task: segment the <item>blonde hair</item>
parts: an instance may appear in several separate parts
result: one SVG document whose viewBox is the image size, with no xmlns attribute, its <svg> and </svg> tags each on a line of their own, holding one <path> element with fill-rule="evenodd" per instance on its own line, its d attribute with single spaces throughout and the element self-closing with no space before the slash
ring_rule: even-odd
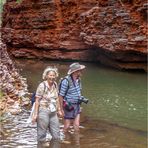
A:
<svg viewBox="0 0 148 148">
<path fill-rule="evenodd" d="M 57 78 L 59 74 L 58 75 L 58 70 L 55 66 L 51 67 L 53 66 L 48 66 L 44 71 L 42 76 L 43 80 L 45 80 L 48 73 L 49 72 L 51 71 L 55 72 Z"/>
</svg>

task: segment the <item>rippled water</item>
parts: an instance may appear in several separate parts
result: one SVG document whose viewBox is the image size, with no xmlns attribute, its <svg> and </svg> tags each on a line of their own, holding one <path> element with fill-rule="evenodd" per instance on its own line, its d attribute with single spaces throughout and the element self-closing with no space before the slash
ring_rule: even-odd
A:
<svg viewBox="0 0 148 148">
<path fill-rule="evenodd" d="M 90 118 L 84 117 L 82 117 L 81 125 L 84 125 L 79 129 L 81 130 L 80 134 L 75 134 L 72 132 L 66 135 L 66 137 L 63 142 L 59 145 L 54 147 L 54 144 L 51 148 L 84 148 L 118 148 L 146 148 L 147 143 L 146 142 L 146 133 L 140 131 L 136 131 L 117 126 L 116 124 L 110 124 L 106 122 L 99 120 L 94 120 Z M 24 110 L 21 114 L 17 115 L 9 115 L 1 125 L 2 130 L 4 131 L 4 135 L 1 135 L 1 140 L 0 140 L 2 148 L 35 148 L 37 147 L 36 134 L 36 126 L 34 125 L 29 125 L 26 123 L 29 115 L 28 111 Z"/>
<path fill-rule="evenodd" d="M 145 73 L 139 73 L 123 72 L 99 66 L 92 64 L 84 63 L 87 67 L 82 78 L 83 88 L 83 93 L 86 97 L 90 99 L 89 104 L 83 104 L 83 109 L 81 123 L 82 128 L 80 134 L 76 135 L 72 132 L 66 136 L 65 142 L 60 144 L 57 148 L 113 148 L 147 148 L 147 77 Z M 11 116 L 3 122 L 1 127 L 4 131 L 4 135 L 1 135 L 1 143 L 2 147 L 16 147 L 27 148 L 25 147 L 35 148 L 37 147 L 36 136 L 36 126 L 27 126 L 26 121 L 29 115 L 29 110 L 24 109 L 24 111 L 19 115 Z M 46 66 L 52 64 L 56 65 L 59 69 L 61 78 L 67 73 L 69 63 L 43 61 L 21 60 L 16 61 L 18 67 L 22 69 L 21 74 L 27 78 L 28 82 L 30 91 L 35 91 L 36 87 L 41 81 L 42 72 Z"/>
<path fill-rule="evenodd" d="M 22 114 L 18 115 L 14 116 L 15 115 L 9 115 L 2 124 L 1 126 L 4 131 L 4 135 L 2 135 L 1 139 L 1 143 L 2 147 L 6 148 L 11 147 L 11 148 L 18 147 L 23 147 L 28 148 L 32 146 L 32 147 L 36 147 L 37 143 L 36 138 L 36 127 L 32 126 L 28 126 L 27 121 L 29 113 L 25 109 Z"/>
</svg>

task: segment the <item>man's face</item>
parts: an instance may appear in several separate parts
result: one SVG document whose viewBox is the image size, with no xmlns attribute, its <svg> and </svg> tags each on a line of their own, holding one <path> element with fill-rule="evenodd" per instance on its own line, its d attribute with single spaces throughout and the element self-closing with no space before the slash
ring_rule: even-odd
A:
<svg viewBox="0 0 148 148">
<path fill-rule="evenodd" d="M 79 70 L 73 73 L 73 74 L 77 79 L 81 77 L 82 75 L 82 70 Z"/>
</svg>

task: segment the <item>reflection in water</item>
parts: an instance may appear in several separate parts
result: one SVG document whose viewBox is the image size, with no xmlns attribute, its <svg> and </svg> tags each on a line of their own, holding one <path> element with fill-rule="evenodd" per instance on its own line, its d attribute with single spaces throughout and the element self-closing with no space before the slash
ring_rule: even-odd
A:
<svg viewBox="0 0 148 148">
<path fill-rule="evenodd" d="M 63 143 L 66 142 L 72 145 L 73 147 L 74 148 L 80 148 L 80 133 L 78 132 L 71 131 L 66 133 L 65 134 L 65 138 L 63 142 Z"/>
<path fill-rule="evenodd" d="M 38 148 L 48 147 L 49 148 L 67 148 L 65 147 L 69 148 L 67 147 L 72 148 L 80 148 L 80 136 L 79 132 L 75 132 L 71 131 L 73 132 L 67 132 L 65 135 L 65 137 L 62 141 L 54 140 L 49 141 L 45 142 L 38 142 L 37 147 Z"/>
<path fill-rule="evenodd" d="M 29 112 L 25 109 L 21 114 L 13 116 L 13 115 L 8 116 L 2 123 L 1 126 L 4 132 L 4 135 L 1 135 L 0 144 L 1 142 L 1 148 L 35 148 L 39 147 L 44 148 L 44 147 L 53 148 L 146 148 L 147 145 L 146 140 L 147 138 L 145 133 L 141 133 L 141 132 L 128 129 L 121 127 L 118 126 L 114 124 L 110 124 L 106 122 L 98 120 L 94 120 L 89 118 L 88 117 L 83 119 L 83 123 L 80 123 L 85 127 L 80 129 L 80 133 L 74 133 L 72 130 L 65 135 L 65 137 L 64 141 L 60 142 L 56 141 L 51 141 L 50 143 L 38 144 L 37 146 L 37 130 L 35 125 L 31 126 L 27 124 L 26 123 L 29 116 Z"/>
<path fill-rule="evenodd" d="M 35 148 L 37 144 L 36 139 L 37 138 L 36 131 L 36 127 L 34 126 L 30 126 L 27 124 L 26 124 L 29 114 L 30 113 L 25 110 L 19 115 L 8 115 L 5 121 L 2 122 L 1 127 L 4 131 L 4 136 L 2 136 L 2 138 L 0 142 L 2 146 L 2 148 L 13 148 L 19 146 L 25 148 L 31 146 Z"/>
<path fill-rule="evenodd" d="M 74 132 L 74 138 L 76 145 L 77 148 L 80 148 L 80 133 L 76 132 L 75 134 Z"/>
<path fill-rule="evenodd" d="M 50 142 L 52 146 L 63 148 L 147 148 L 146 119 L 147 114 L 146 107 L 147 109 L 146 88 L 146 76 L 142 74 L 138 74 L 126 73 L 110 70 L 95 66 L 91 64 L 84 63 L 87 67 L 86 72 L 83 78 L 84 93 L 86 97 L 90 98 L 90 103 L 86 105 L 82 105 L 84 111 L 82 112 L 84 117 L 81 121 L 81 125 L 85 127 L 82 129 L 80 129 L 80 134 L 69 133 L 65 138 L 63 142 L 59 144 Z M 0 124 L 5 134 L 0 135 L 0 142 L 3 148 L 37 148 L 36 131 L 36 127 L 25 125 L 29 115 L 29 113 L 26 109 L 19 115 L 13 116 L 11 115 L 4 121 Z M 66 73 L 69 63 L 38 62 L 34 61 L 28 60 L 30 62 L 24 61 L 18 61 L 18 66 L 23 69 L 22 73 L 24 77 L 27 77 L 30 91 L 34 91 L 41 80 L 42 71 L 47 65 L 56 64 L 60 71 L 60 78 Z M 110 124 L 115 123 L 117 124 Z"/>
<path fill-rule="evenodd" d="M 147 130 L 147 75 L 144 73 L 133 73 L 127 72 L 117 71 L 97 65 L 88 63 L 83 63 L 87 67 L 84 73 L 82 80 L 83 90 L 83 95 L 91 101 L 86 105 L 82 105 L 85 111 L 84 110 L 85 115 L 98 119 L 106 120 L 112 123 L 116 123 L 123 126 L 130 128 L 137 129 L 145 131 Z M 64 77 L 67 72 L 70 62 L 50 61 L 46 61 L 24 60 L 16 60 L 17 65 L 19 69 L 23 69 L 21 73 L 26 78 L 29 85 L 29 89 L 31 92 L 35 91 L 38 85 L 42 80 L 42 72 L 44 68 L 50 65 L 55 65 L 59 70 L 59 74 L 60 74 L 59 78 Z"/>
<path fill-rule="evenodd" d="M 56 140 L 52 140 L 49 142 L 45 142 L 41 143 L 43 142 L 38 142 L 37 147 L 38 148 L 42 148 L 46 147 L 51 148 L 61 148 L 61 144 L 60 141 Z"/>
</svg>

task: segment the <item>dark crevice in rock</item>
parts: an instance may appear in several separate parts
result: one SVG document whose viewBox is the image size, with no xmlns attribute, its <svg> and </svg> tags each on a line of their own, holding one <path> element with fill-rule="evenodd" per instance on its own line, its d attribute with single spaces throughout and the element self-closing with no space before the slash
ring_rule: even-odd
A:
<svg viewBox="0 0 148 148">
<path fill-rule="evenodd" d="M 93 0 L 85 2 L 85 1 L 76 0 L 60 1 L 62 0 L 49 1 L 39 0 L 41 1 L 24 0 L 18 3 L 8 0 L 4 6 L 2 26 L 2 36 L 4 43 L 6 43 L 8 51 L 15 57 L 30 58 L 66 60 L 76 60 L 96 62 L 122 69 L 142 69 L 146 70 L 145 66 L 147 63 L 147 18 L 146 20 L 147 12 L 147 0 L 124 0 L 120 1 L 108 0 L 104 1 L 104 0 L 99 1 Z"/>
</svg>

